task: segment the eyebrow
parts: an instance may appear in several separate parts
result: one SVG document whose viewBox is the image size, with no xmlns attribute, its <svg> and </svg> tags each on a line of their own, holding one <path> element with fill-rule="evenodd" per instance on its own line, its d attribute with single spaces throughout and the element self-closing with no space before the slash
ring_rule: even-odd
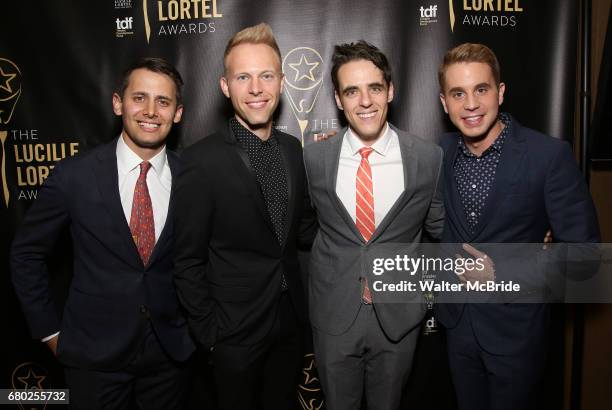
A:
<svg viewBox="0 0 612 410">
<path fill-rule="evenodd" d="M 150 96 L 150 93 L 142 91 L 135 91 L 130 95 L 134 96 L 138 95 L 143 96 Z M 167 100 L 172 101 L 172 98 L 168 96 L 162 95 L 157 95 L 153 98 L 157 100 L 163 99 Z"/>
<path fill-rule="evenodd" d="M 376 82 L 367 84 L 368 89 L 369 88 L 371 88 L 378 87 L 383 88 L 386 86 L 382 83 L 378 82 Z M 346 86 L 342 91 L 343 93 L 354 90 L 358 90 L 358 87 L 356 86 Z"/>
</svg>

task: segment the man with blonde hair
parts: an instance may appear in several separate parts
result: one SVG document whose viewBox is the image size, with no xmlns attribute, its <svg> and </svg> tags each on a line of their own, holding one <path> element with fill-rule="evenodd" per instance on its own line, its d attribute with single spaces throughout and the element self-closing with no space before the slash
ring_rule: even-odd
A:
<svg viewBox="0 0 612 410">
<path fill-rule="evenodd" d="M 187 312 L 191 331 L 201 346 L 210 351 L 219 408 L 244 410 L 258 408 L 287 410 L 296 408 L 297 377 L 301 360 L 301 332 L 306 319 L 304 296 L 297 253 L 298 243 L 310 244 L 315 225 L 307 195 L 301 145 L 297 139 L 273 128 L 273 115 L 279 102 L 284 80 L 279 49 L 269 26 L 261 24 L 241 30 L 228 43 L 224 58 L 224 72 L 220 82 L 222 92 L 232 103 L 234 114 L 225 127 L 190 147 L 183 153 L 183 169 L 176 186 L 176 268 L 175 281 L 179 298 Z"/>
<path fill-rule="evenodd" d="M 473 410 L 504 409 L 521 410 L 539 407 L 536 394 L 545 368 L 550 322 L 550 307 L 544 301 L 546 280 L 536 254 L 520 254 L 515 257 L 521 262 L 515 263 L 505 247 L 500 250 L 500 243 L 540 243 L 550 227 L 557 242 L 576 243 L 592 243 L 600 240 L 596 214 L 589 192 L 567 143 L 522 126 L 510 115 L 499 111 L 507 87 L 500 80 L 500 66 L 494 53 L 485 45 L 465 43 L 447 52 L 439 70 L 440 98 L 445 111 L 459 131 L 442 136 L 441 144 L 445 152 L 444 181 L 446 217 L 442 242 L 459 244 L 478 243 L 478 249 L 469 245 L 462 245 L 466 255 L 486 259 L 484 270 L 467 270 L 461 275 L 464 282 L 499 282 L 512 280 L 525 285 L 523 298 L 512 301 L 529 303 L 448 303 L 438 305 L 438 318 L 447 330 L 449 363 L 460 409 Z M 540 245 L 531 248 L 543 252 Z"/>
</svg>

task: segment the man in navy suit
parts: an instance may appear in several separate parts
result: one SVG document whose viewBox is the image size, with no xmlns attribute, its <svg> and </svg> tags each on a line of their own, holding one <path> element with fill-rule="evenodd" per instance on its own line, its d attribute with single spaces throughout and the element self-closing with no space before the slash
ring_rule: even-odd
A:
<svg viewBox="0 0 612 410">
<path fill-rule="evenodd" d="M 122 116 L 123 130 L 118 138 L 85 154 L 58 164 L 41 189 L 39 196 L 28 212 L 13 242 L 11 258 L 13 281 L 33 337 L 46 343 L 64 366 L 72 406 L 81 409 L 175 409 L 183 407 L 186 370 L 184 363 L 194 350 L 172 281 L 173 208 L 171 198 L 172 181 L 177 172 L 177 156 L 166 150 L 165 142 L 173 124 L 180 121 L 182 112 L 181 95 L 182 78 L 175 68 L 162 59 L 148 58 L 139 61 L 126 70 L 112 102 L 115 115 Z M 60 319 L 50 290 L 46 258 L 53 250 L 59 234 L 68 228 L 73 240 L 74 272 L 63 314 Z"/>
<path fill-rule="evenodd" d="M 498 112 L 504 98 L 505 84 L 501 83 L 499 64 L 493 52 L 484 45 L 465 43 L 447 52 L 439 70 L 440 98 L 445 111 L 459 131 L 443 136 L 441 143 L 445 153 L 445 196 L 446 219 L 442 242 L 463 244 L 463 251 L 475 257 L 484 259 L 483 270 L 466 270 L 462 277 L 463 282 L 481 282 L 513 279 L 538 280 L 537 264 L 524 263 L 522 269 L 502 269 L 502 256 L 482 253 L 488 245 L 468 245 L 499 243 L 540 243 L 550 227 L 557 242 L 572 243 L 594 243 L 600 240 L 597 218 L 591 197 L 568 144 L 522 126 L 510 115 Z M 438 319 L 447 329 L 449 362 L 460 409 L 526 409 L 533 405 L 534 394 L 543 373 L 547 350 L 550 307 L 543 303 L 450 303 L 438 305 Z"/>
</svg>

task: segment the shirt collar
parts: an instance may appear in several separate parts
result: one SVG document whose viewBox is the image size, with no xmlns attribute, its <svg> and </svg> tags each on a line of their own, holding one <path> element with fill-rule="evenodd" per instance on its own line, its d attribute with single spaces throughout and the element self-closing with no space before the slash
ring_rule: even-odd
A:
<svg viewBox="0 0 612 410">
<path fill-rule="evenodd" d="M 143 161 L 137 154 L 133 152 L 125 142 L 122 133 L 118 139 L 116 152 L 118 169 L 119 174 L 124 174 L 128 173 L 139 166 Z M 166 152 L 166 148 L 164 145 L 163 149 L 148 161 L 156 174 L 161 175 L 167 161 Z"/>
<path fill-rule="evenodd" d="M 276 145 L 278 141 L 275 134 L 276 132 L 274 127 L 272 127 L 271 134 L 269 138 L 265 141 L 261 139 L 256 135 L 244 126 L 233 116 L 230 120 L 230 126 L 236 138 L 240 143 L 244 144 L 248 142 L 256 142 L 262 144 L 267 142 L 271 145 Z"/>
<path fill-rule="evenodd" d="M 386 156 L 390 147 L 391 137 L 392 131 L 387 121 L 385 124 L 385 128 L 383 134 L 379 137 L 375 143 L 370 146 L 374 151 L 383 156 Z M 351 152 L 353 156 L 358 154 L 360 149 L 366 146 L 352 131 L 349 126 L 346 136 Z"/>
</svg>

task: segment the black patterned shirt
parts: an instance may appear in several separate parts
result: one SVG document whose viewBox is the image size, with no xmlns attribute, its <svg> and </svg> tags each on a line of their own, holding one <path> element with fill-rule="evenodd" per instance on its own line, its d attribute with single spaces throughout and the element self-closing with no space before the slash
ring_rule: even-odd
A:
<svg viewBox="0 0 612 410">
<path fill-rule="evenodd" d="M 491 146 L 484 151 L 481 156 L 477 156 L 470 151 L 464 142 L 463 137 L 459 138 L 457 152 L 454 164 L 454 175 L 460 197 L 468 223 L 473 232 L 480 219 L 482 213 L 487 202 L 488 197 L 495 180 L 497 167 L 500 160 L 504 143 L 512 125 L 510 117 L 504 113 L 500 113 L 499 118 L 505 126 L 503 130 Z"/>
</svg>

